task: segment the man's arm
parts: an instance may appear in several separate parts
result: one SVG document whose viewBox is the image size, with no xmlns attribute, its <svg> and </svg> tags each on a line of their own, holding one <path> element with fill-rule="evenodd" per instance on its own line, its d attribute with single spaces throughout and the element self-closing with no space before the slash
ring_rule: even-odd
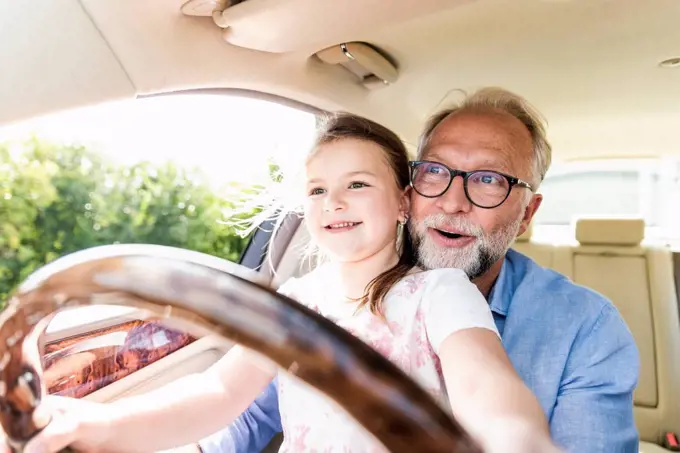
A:
<svg viewBox="0 0 680 453">
<path fill-rule="evenodd" d="M 231 424 L 220 431 L 200 441 L 199 446 L 203 453 L 259 453 L 271 440 L 274 436 L 282 430 L 278 404 L 277 379 L 274 379 L 265 390 L 251 405 L 248 409 Z"/>
<path fill-rule="evenodd" d="M 556 443 L 570 453 L 638 453 L 639 439 L 633 416 L 633 391 L 637 384 L 639 373 L 639 353 L 632 335 L 617 310 L 612 305 L 606 305 L 592 325 L 585 325 L 573 344 L 561 384 L 556 405 L 550 421 L 552 435 Z"/>
</svg>

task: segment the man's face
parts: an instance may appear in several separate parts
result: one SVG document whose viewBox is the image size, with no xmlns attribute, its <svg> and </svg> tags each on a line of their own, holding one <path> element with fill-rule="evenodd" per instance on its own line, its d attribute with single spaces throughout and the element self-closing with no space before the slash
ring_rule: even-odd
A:
<svg viewBox="0 0 680 453">
<path fill-rule="evenodd" d="M 516 236 L 524 232 L 541 201 L 541 196 L 532 194 L 528 188 L 514 186 L 506 200 L 501 205 L 491 209 L 480 208 L 469 201 L 465 194 L 463 178 L 458 176 L 453 179 L 448 190 L 439 197 L 427 198 L 411 189 L 411 219 L 409 227 L 417 247 L 420 266 L 427 269 L 447 267 L 462 268 L 471 279 L 479 278 L 503 257 Z M 487 111 L 454 114 L 438 125 L 419 159 L 442 163 L 453 169 L 465 171 L 491 170 L 532 182 L 533 146 L 529 132 L 519 120 L 504 112 Z"/>
</svg>

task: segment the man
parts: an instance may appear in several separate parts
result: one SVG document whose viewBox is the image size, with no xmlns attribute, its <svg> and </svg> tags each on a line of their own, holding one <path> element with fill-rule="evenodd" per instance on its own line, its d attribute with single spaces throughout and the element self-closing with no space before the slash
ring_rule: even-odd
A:
<svg viewBox="0 0 680 453">
<path fill-rule="evenodd" d="M 525 232 L 543 198 L 536 191 L 550 164 L 551 153 L 542 119 L 522 98 L 501 89 L 487 88 L 474 93 L 459 104 L 434 116 L 427 125 L 419 143 L 418 160 L 413 165 L 410 230 L 418 249 L 420 265 L 425 268 L 456 267 L 464 269 L 488 300 L 508 354 L 519 374 L 537 396 L 548 418 L 555 442 L 569 453 L 638 453 L 638 437 L 633 418 L 633 392 L 639 375 L 639 357 L 632 335 L 614 306 L 599 294 L 574 284 L 559 274 L 539 266 L 527 257 L 509 249 L 515 237 Z M 260 451 L 281 428 L 277 403 L 276 387 L 274 382 L 233 425 L 199 443 L 204 453 Z"/>
</svg>

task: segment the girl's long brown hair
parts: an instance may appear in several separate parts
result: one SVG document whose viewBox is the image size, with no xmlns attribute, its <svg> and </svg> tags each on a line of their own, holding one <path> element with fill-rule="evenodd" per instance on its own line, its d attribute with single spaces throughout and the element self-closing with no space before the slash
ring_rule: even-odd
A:
<svg viewBox="0 0 680 453">
<path fill-rule="evenodd" d="M 383 149 L 386 159 L 389 164 L 398 188 L 402 191 L 408 187 L 410 180 L 410 173 L 408 153 L 403 143 L 396 134 L 387 128 L 366 118 L 344 112 L 340 112 L 325 117 L 321 122 L 318 134 L 314 144 L 314 150 L 325 144 L 348 138 L 363 140 L 377 144 Z M 369 283 L 363 296 L 359 300 L 358 309 L 368 305 L 371 312 L 376 315 L 383 317 L 383 303 L 386 296 L 393 286 L 406 276 L 417 263 L 415 248 L 407 227 L 398 228 L 399 236 L 396 243 L 400 245 L 398 264 L 380 274 Z M 309 157 L 313 157 L 314 151 Z"/>
</svg>

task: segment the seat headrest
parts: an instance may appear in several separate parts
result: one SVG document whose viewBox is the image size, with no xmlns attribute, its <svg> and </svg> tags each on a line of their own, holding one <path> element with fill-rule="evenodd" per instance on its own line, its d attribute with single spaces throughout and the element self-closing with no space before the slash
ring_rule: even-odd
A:
<svg viewBox="0 0 680 453">
<path fill-rule="evenodd" d="M 515 241 L 518 242 L 529 242 L 532 235 L 532 223 L 530 223 L 524 233 L 516 237 Z"/>
<path fill-rule="evenodd" d="M 645 223 L 643 219 L 637 218 L 578 218 L 575 227 L 577 241 L 583 245 L 609 245 L 632 246 L 639 245 L 644 238 L 645 228 Z"/>
</svg>

